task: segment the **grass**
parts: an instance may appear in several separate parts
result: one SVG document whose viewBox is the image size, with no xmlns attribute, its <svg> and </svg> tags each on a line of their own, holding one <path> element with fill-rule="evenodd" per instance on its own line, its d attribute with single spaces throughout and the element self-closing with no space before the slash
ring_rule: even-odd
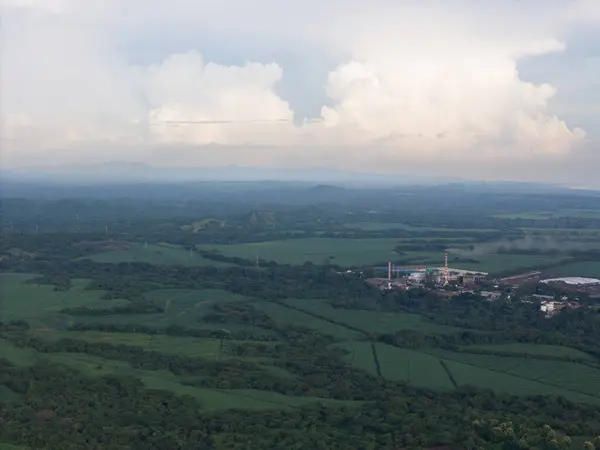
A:
<svg viewBox="0 0 600 450">
<path fill-rule="evenodd" d="M 447 359 L 472 365 L 501 372 L 507 371 L 521 364 L 527 360 L 522 357 L 509 357 L 497 355 L 479 354 L 464 353 L 447 351 L 439 349 L 433 349 L 428 351 L 430 354 Z"/>
<path fill-rule="evenodd" d="M 242 244 L 201 246 L 206 249 L 215 250 L 226 256 L 231 257 L 235 256 L 247 259 L 254 260 L 257 256 L 261 259 L 274 261 L 281 264 L 302 264 L 306 262 L 312 262 L 316 264 L 331 263 L 343 266 L 358 266 L 372 264 L 397 258 L 394 249 L 399 239 L 387 238 L 361 239 L 305 238 Z"/>
<path fill-rule="evenodd" d="M 519 357 L 505 357 L 497 355 L 489 355 L 469 354 L 437 350 L 432 350 L 427 353 L 443 358 L 458 385 L 470 385 L 483 388 L 487 388 L 516 395 L 560 395 L 575 401 L 591 402 L 600 404 L 600 370 L 585 365 L 571 362 L 539 360 Z"/>
<path fill-rule="evenodd" d="M 329 406 L 358 406 L 362 402 L 342 401 L 313 397 L 302 397 L 288 396 L 268 391 L 246 390 L 225 390 L 202 388 L 184 385 L 175 381 L 167 379 L 160 375 L 156 376 L 154 372 L 147 372 L 141 379 L 148 389 L 167 390 L 179 395 L 189 395 L 198 401 L 204 410 L 245 409 L 253 410 L 286 409 L 296 408 L 312 404 L 319 403 Z"/>
<path fill-rule="evenodd" d="M 69 322 L 70 318 L 57 313 L 61 309 L 70 307 L 85 306 L 92 308 L 105 308 L 117 305 L 127 304 L 127 300 L 113 300 L 103 299 L 104 291 L 96 290 L 85 290 L 90 280 L 71 279 L 71 289 L 64 291 L 55 291 L 52 285 L 39 285 L 26 283 L 36 276 L 28 274 L 2 273 L 0 277 L 0 284 L 2 288 L 2 296 L 0 300 L 0 317 L 6 321 L 23 319 L 34 325 L 50 324 L 59 325 Z"/>
<path fill-rule="evenodd" d="M 587 277 L 600 278 L 600 261 L 590 261 L 588 262 L 575 262 L 555 267 L 548 271 L 548 272 L 554 276 L 561 277 L 576 276 Z"/>
<path fill-rule="evenodd" d="M 248 300 L 245 296 L 218 289 L 195 290 L 173 289 L 163 289 L 149 292 L 145 294 L 146 298 L 165 308 L 164 313 L 142 314 L 125 314 L 91 317 L 76 317 L 74 321 L 86 323 L 99 323 L 123 325 L 130 325 L 135 324 L 156 327 L 165 327 L 171 325 L 178 325 L 191 328 L 213 328 L 220 329 L 225 327 L 220 324 L 214 325 L 200 322 L 202 318 L 210 312 L 213 305 L 217 303 L 243 301 Z M 265 334 L 265 330 L 249 327 L 227 325 L 226 328 L 232 331 L 237 330 L 258 331 Z"/>
<path fill-rule="evenodd" d="M 381 368 L 382 377 L 392 381 L 404 381 L 414 386 L 431 389 L 446 390 L 453 390 L 453 385 L 446 371 L 437 357 L 417 351 L 399 348 L 378 342 L 375 346 Z"/>
<path fill-rule="evenodd" d="M 106 359 L 90 355 L 74 353 L 53 353 L 44 355 L 44 359 L 54 363 L 68 367 L 89 376 L 127 375 L 134 375 L 136 372 L 129 363 L 123 361 Z"/>
<path fill-rule="evenodd" d="M 593 356 L 578 350 L 568 347 L 553 345 L 538 344 L 518 343 L 511 343 L 507 344 L 474 345 L 465 347 L 465 349 L 470 349 L 483 350 L 490 353 L 497 352 L 519 353 L 524 354 L 547 356 L 567 357 L 570 358 L 585 359 L 591 361 L 596 361 Z"/>
<path fill-rule="evenodd" d="M 343 357 L 345 362 L 360 370 L 366 371 L 367 372 L 374 376 L 378 375 L 375 361 L 373 355 L 370 342 L 362 341 L 350 341 L 334 345 L 345 350 L 349 353 Z"/>
<path fill-rule="evenodd" d="M 455 228 L 433 227 L 422 227 L 410 225 L 405 223 L 389 222 L 357 222 L 353 223 L 348 223 L 344 224 L 344 227 L 350 229 L 355 229 L 363 231 L 376 231 L 395 230 L 399 229 L 409 231 L 446 231 L 469 232 L 477 233 L 492 232 L 497 230 L 491 229 L 471 229 Z"/>
<path fill-rule="evenodd" d="M 29 448 L 24 446 L 9 444 L 0 442 L 0 450 L 29 450 Z"/>
<path fill-rule="evenodd" d="M 1 384 L 0 385 L 0 405 L 3 403 L 8 403 L 19 400 L 21 397 L 21 395 L 13 391 L 7 387 Z"/>
<path fill-rule="evenodd" d="M 207 314 L 215 303 L 234 302 L 247 300 L 248 298 L 242 295 L 233 293 L 219 289 L 192 290 L 174 289 L 165 289 L 150 292 L 145 295 L 145 298 L 163 306 L 167 315 L 175 314 L 179 315 L 192 313 L 196 317 Z"/>
<path fill-rule="evenodd" d="M 600 370 L 581 364 L 559 361 L 535 360 L 528 360 L 522 364 L 508 371 L 508 373 L 525 378 L 534 379 L 547 384 L 581 392 L 598 397 L 600 402 Z"/>
<path fill-rule="evenodd" d="M 115 264 L 125 262 L 138 262 L 159 265 L 200 266 L 227 266 L 232 265 L 225 262 L 215 261 L 204 258 L 195 252 L 191 252 L 183 248 L 167 244 L 155 244 L 151 245 L 136 245 L 128 249 L 113 251 L 102 252 L 84 258 L 100 263 L 110 263 Z"/>
<path fill-rule="evenodd" d="M 44 339 L 52 340 L 66 338 L 81 340 L 94 343 L 102 342 L 114 345 L 124 345 L 143 348 L 145 350 L 194 358 L 216 359 L 228 357 L 226 348 L 228 344 L 237 343 L 239 341 L 225 341 L 223 351 L 221 352 L 220 340 L 216 339 L 172 336 L 129 333 L 107 333 L 92 331 L 79 332 L 71 331 L 38 331 L 37 335 Z M 236 359 L 251 361 L 266 360 L 266 358 L 254 358 L 236 357 Z M 269 342 L 264 345 L 273 345 L 277 342 Z"/>
<path fill-rule="evenodd" d="M 17 347 L 4 339 L 0 338 L 0 358 L 5 358 L 12 364 L 19 367 L 29 367 L 36 363 L 36 352 L 30 349 Z"/>
<path fill-rule="evenodd" d="M 565 210 L 551 211 L 536 211 L 522 212 L 499 214 L 493 216 L 495 217 L 509 219 L 541 220 L 552 219 L 562 217 L 582 218 L 595 219 L 600 219 L 600 211 L 596 210 L 591 210 L 563 209 Z"/>
<path fill-rule="evenodd" d="M 523 396 L 540 395 L 546 395 L 561 396 L 577 402 L 600 404 L 600 398 L 549 385 L 542 382 L 521 378 L 513 375 L 500 372 L 455 361 L 444 360 L 458 386 L 464 386 L 468 385 L 480 388 L 493 390 L 497 392 Z"/>
<path fill-rule="evenodd" d="M 335 321 L 344 323 L 351 326 L 369 333 L 391 333 L 401 330 L 411 330 L 434 334 L 449 334 L 459 332 L 465 330 L 459 328 L 436 324 L 428 321 L 421 315 L 406 313 L 399 313 L 341 309 L 337 309 L 333 307 L 324 300 L 312 300 L 298 299 L 296 300 L 285 300 L 284 302 L 311 313 L 317 314 Z"/>
<path fill-rule="evenodd" d="M 305 313 L 277 304 L 269 302 L 258 302 L 253 304 L 254 307 L 264 312 L 277 322 L 282 324 L 304 326 L 318 331 L 324 334 L 330 335 L 336 338 L 344 340 L 353 340 L 361 337 L 360 333 L 349 329 L 339 325 L 334 324 Z"/>
</svg>

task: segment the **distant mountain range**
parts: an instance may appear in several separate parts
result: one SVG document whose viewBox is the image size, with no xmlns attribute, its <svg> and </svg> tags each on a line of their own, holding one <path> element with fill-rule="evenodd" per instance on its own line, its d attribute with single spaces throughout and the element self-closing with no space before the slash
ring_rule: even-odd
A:
<svg viewBox="0 0 600 450">
<path fill-rule="evenodd" d="M 5 170 L 0 173 L 3 182 L 22 182 L 73 184 L 121 184 L 146 183 L 234 182 L 259 182 L 263 181 L 282 182 L 296 184 L 347 187 L 380 187 L 413 185 L 432 186 L 446 184 L 481 190 L 497 189 L 513 191 L 526 190 L 543 191 L 563 188 L 549 184 L 509 182 L 479 182 L 455 178 L 410 174 L 381 174 L 350 172 L 320 167 L 299 169 L 293 168 L 267 168 L 236 166 L 202 167 L 158 167 L 143 163 L 127 162 L 108 162 L 100 164 L 40 167 L 18 170 Z"/>
</svg>

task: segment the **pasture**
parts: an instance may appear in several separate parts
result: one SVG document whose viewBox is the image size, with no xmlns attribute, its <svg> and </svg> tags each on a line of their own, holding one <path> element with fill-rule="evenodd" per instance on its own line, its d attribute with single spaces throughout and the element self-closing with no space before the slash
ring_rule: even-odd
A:
<svg viewBox="0 0 600 450">
<path fill-rule="evenodd" d="M 583 401 L 600 403 L 600 368 L 595 368 L 574 362 L 562 361 L 552 361 L 522 357 L 508 357 L 497 355 L 459 353 L 440 350 L 429 350 L 428 353 L 444 359 L 458 385 L 469 385 L 492 389 L 517 395 L 561 395 L 574 401 Z"/>
<path fill-rule="evenodd" d="M 51 285 L 42 285 L 27 283 L 36 276 L 28 274 L 2 273 L 0 277 L 0 284 L 2 288 L 2 295 L 0 299 L 0 316 L 4 321 L 17 320 L 26 320 L 32 325 L 44 325 L 64 323 L 68 321 L 68 317 L 58 313 L 61 309 L 76 307 L 103 308 L 128 304 L 127 300 L 115 299 L 103 299 L 104 291 L 98 290 L 86 290 L 89 280 L 72 279 L 70 289 L 63 291 L 58 291 Z"/>
<path fill-rule="evenodd" d="M 600 404 L 600 397 L 596 397 L 573 391 L 559 387 L 497 371 L 455 361 L 445 360 L 447 366 L 458 386 L 471 386 L 480 388 L 493 390 L 500 393 L 505 393 L 522 396 L 543 395 L 561 396 L 569 399 L 575 402 L 580 402 Z"/>
<path fill-rule="evenodd" d="M 341 266 L 361 266 L 396 259 L 398 255 L 393 251 L 399 239 L 387 238 L 359 239 L 311 238 L 304 239 L 294 239 L 253 243 L 225 245 L 208 245 L 200 247 L 209 250 L 215 250 L 228 257 L 240 257 L 245 259 L 254 260 L 258 257 L 263 260 L 274 261 L 280 264 L 292 264 L 299 265 L 309 261 L 315 264 L 337 264 Z"/>
<path fill-rule="evenodd" d="M 484 351 L 490 353 L 500 352 L 507 353 L 519 353 L 525 355 L 553 356 L 586 360 L 593 362 L 595 359 L 593 356 L 576 349 L 562 346 L 539 344 L 517 343 L 511 343 L 507 344 L 475 345 L 464 347 L 467 350 L 471 349 Z"/>
<path fill-rule="evenodd" d="M 4 339 L 0 338 L 0 358 L 5 358 L 12 364 L 18 367 L 29 367 L 36 363 L 36 352 L 30 349 L 17 347 L 11 343 Z"/>
<path fill-rule="evenodd" d="M 370 342 L 362 341 L 350 341 L 334 345 L 346 351 L 347 353 L 344 357 L 345 362 L 357 369 L 365 371 L 374 376 L 378 375 L 375 361 Z"/>
<path fill-rule="evenodd" d="M 340 309 L 336 309 L 325 300 L 303 299 L 285 299 L 285 303 L 300 309 L 306 312 L 322 316 L 335 321 L 339 323 L 343 323 L 368 333 L 391 333 L 402 330 L 409 330 L 420 331 L 424 333 L 441 334 L 448 334 L 463 331 L 459 328 L 437 324 L 428 321 L 422 316 L 417 314 Z"/>
<path fill-rule="evenodd" d="M 574 209 L 562 209 L 554 211 L 531 211 L 497 214 L 493 217 L 508 219 L 542 220 L 553 219 L 564 217 L 591 219 L 600 219 L 600 211 L 596 210 Z"/>
<path fill-rule="evenodd" d="M 404 381 L 416 387 L 421 387 L 430 389 L 447 390 L 453 390 L 453 385 L 451 380 L 438 357 L 417 351 L 399 348 L 381 343 L 376 343 L 375 348 L 381 368 L 382 377 L 392 381 Z"/>
<path fill-rule="evenodd" d="M 307 327 L 341 340 L 351 340 L 360 338 L 361 334 L 340 325 L 337 325 L 305 313 L 271 302 L 254 302 L 252 306 L 265 313 L 276 322 L 286 325 L 294 325 Z"/>
<path fill-rule="evenodd" d="M 305 397 L 287 396 L 274 392 L 245 389 L 237 390 L 208 389 L 185 385 L 167 377 L 157 375 L 153 372 L 145 372 L 141 379 L 147 389 L 167 390 L 179 395 L 188 395 L 196 399 L 200 404 L 203 410 L 211 411 L 229 409 L 267 410 L 272 409 L 291 409 L 318 403 L 328 406 L 359 406 L 362 402 L 344 401 L 314 397 Z"/>
<path fill-rule="evenodd" d="M 378 222 L 375 221 L 371 222 L 361 222 L 345 223 L 344 228 L 365 231 L 379 231 L 394 230 L 417 231 L 455 231 L 477 233 L 484 233 L 497 231 L 493 229 L 473 228 L 456 228 L 442 227 L 420 226 L 411 225 L 406 223 L 394 222 Z"/>
<path fill-rule="evenodd" d="M 123 345 L 143 348 L 144 350 L 195 358 L 213 359 L 230 358 L 227 352 L 227 346 L 242 342 L 229 340 L 225 341 L 222 347 L 220 339 L 205 338 L 183 337 L 164 335 L 152 335 L 137 333 L 113 333 L 90 331 L 81 332 L 73 331 L 66 331 L 40 330 L 35 333 L 43 339 L 52 340 L 67 338 L 81 340 L 94 343 L 102 342 L 114 345 Z M 245 361 L 259 361 L 268 362 L 268 358 L 235 357 Z M 274 345 L 278 342 L 269 342 L 260 344 L 269 345 Z M 252 341 L 242 341 L 247 343 Z"/>
<path fill-rule="evenodd" d="M 206 259 L 196 252 L 191 252 L 181 247 L 167 244 L 153 244 L 143 245 L 137 244 L 129 248 L 112 251 L 106 251 L 82 258 L 91 260 L 98 263 L 108 263 L 115 264 L 125 262 L 137 262 L 158 265 L 189 266 L 228 266 L 228 263 Z"/>
<path fill-rule="evenodd" d="M 136 324 L 154 327 L 165 327 L 171 325 L 178 325 L 191 328 L 213 328 L 222 329 L 223 325 L 202 323 L 202 318 L 210 312 L 213 305 L 217 303 L 240 301 L 245 301 L 246 297 L 226 291 L 217 289 L 194 290 L 176 289 L 162 289 L 146 293 L 145 298 L 165 308 L 164 312 L 147 314 L 123 314 L 100 316 L 79 316 L 72 319 L 74 323 L 108 323 L 120 325 L 127 325 Z M 234 329 L 249 329 L 249 327 L 235 326 L 231 327 L 227 326 L 230 331 Z"/>
<path fill-rule="evenodd" d="M 585 277 L 600 278 L 600 261 L 587 261 L 585 262 L 575 262 L 562 265 L 551 268 L 546 273 L 551 276 L 562 277 L 576 276 Z"/>
</svg>

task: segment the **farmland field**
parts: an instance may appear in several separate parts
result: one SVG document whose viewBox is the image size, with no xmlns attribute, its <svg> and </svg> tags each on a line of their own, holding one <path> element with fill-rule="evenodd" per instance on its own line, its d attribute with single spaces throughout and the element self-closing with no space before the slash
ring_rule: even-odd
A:
<svg viewBox="0 0 600 450">
<path fill-rule="evenodd" d="M 383 377 L 393 381 L 405 381 L 412 385 L 431 389 L 452 390 L 453 386 L 449 377 L 439 359 L 434 356 L 419 352 L 395 347 L 377 342 L 375 346 Z"/>
<path fill-rule="evenodd" d="M 595 361 L 594 357 L 588 354 L 572 348 L 553 345 L 535 344 L 513 343 L 510 344 L 475 345 L 466 347 L 464 349 L 473 349 L 487 351 L 491 353 L 497 352 L 516 353 L 535 355 L 565 357 L 589 360 L 590 361 Z"/>
<path fill-rule="evenodd" d="M 17 347 L 13 344 L 5 340 L 0 338 L 0 357 L 6 358 L 9 362 L 17 366 L 26 367 L 33 365 L 36 361 L 36 353 L 30 349 Z"/>
<path fill-rule="evenodd" d="M 74 307 L 107 308 L 112 306 L 125 305 L 129 302 L 123 300 L 102 298 L 105 292 L 98 290 L 86 290 L 90 280 L 72 279 L 70 288 L 65 291 L 56 291 L 53 286 L 27 283 L 36 276 L 27 274 L 7 273 L 0 273 L 0 283 L 2 287 L 2 295 L 0 299 L 0 316 L 5 320 L 26 320 L 33 324 L 41 324 L 53 320 L 66 321 L 65 316 L 57 313 L 60 309 Z"/>
<path fill-rule="evenodd" d="M 549 395 L 562 396 L 576 402 L 600 404 L 600 397 L 596 397 L 549 385 L 542 382 L 518 377 L 504 373 L 455 361 L 445 360 L 450 371 L 458 386 L 471 386 L 493 390 L 499 393 L 508 393 L 514 395 L 524 396 L 533 395 Z"/>
<path fill-rule="evenodd" d="M 461 331 L 463 329 L 433 323 L 428 321 L 422 316 L 417 314 L 341 309 L 335 308 L 323 300 L 286 299 L 285 303 L 308 312 L 320 315 L 336 321 L 341 322 L 366 332 L 377 333 L 393 332 L 401 330 L 412 330 L 432 333 L 437 334 L 448 334 Z"/>
<path fill-rule="evenodd" d="M 344 358 L 346 362 L 356 368 L 367 372 L 374 376 L 378 375 L 373 353 L 371 343 L 363 341 L 351 341 L 335 345 L 338 347 L 344 349 L 347 353 Z"/>
<path fill-rule="evenodd" d="M 495 217 L 510 219 L 548 220 L 561 217 L 584 218 L 600 219 L 600 211 L 595 210 L 591 210 L 563 209 L 565 210 L 549 211 L 536 211 L 500 214 L 495 215 Z"/>
<path fill-rule="evenodd" d="M 269 302 L 258 302 L 253 304 L 253 306 L 264 312 L 276 321 L 286 324 L 304 326 L 332 336 L 339 339 L 345 339 L 352 340 L 360 337 L 359 333 L 339 325 L 334 324 L 305 313 L 277 304 Z"/>
<path fill-rule="evenodd" d="M 95 317 L 86 316 L 73 318 L 74 323 L 86 323 L 90 322 L 101 323 L 109 323 L 122 325 L 129 324 L 163 327 L 171 325 L 178 325 L 193 328 L 210 328 L 210 325 L 201 323 L 202 318 L 211 311 L 212 306 L 219 303 L 242 301 L 248 299 L 241 295 L 218 289 L 191 290 L 183 289 L 162 289 L 146 292 L 145 298 L 164 308 L 164 312 L 143 314 L 124 314 Z M 216 328 L 223 328 L 221 325 Z"/>
<path fill-rule="evenodd" d="M 600 278 L 600 261 L 589 261 L 587 262 L 575 262 L 558 266 L 548 270 L 548 274 L 559 277 L 567 277 L 572 276 L 587 277 Z"/>
<path fill-rule="evenodd" d="M 345 239 L 323 238 L 310 238 L 308 239 L 293 239 L 282 241 L 271 241 L 256 243 L 229 245 L 214 245 L 200 247 L 206 249 L 215 250 L 229 257 L 235 256 L 247 259 L 254 260 L 257 256 L 261 259 L 268 261 L 272 260 L 282 264 L 302 264 L 306 262 L 312 262 L 316 264 L 331 263 L 343 266 L 356 266 L 386 261 L 397 257 L 394 248 L 399 240 L 386 238 L 378 239 Z"/>
</svg>

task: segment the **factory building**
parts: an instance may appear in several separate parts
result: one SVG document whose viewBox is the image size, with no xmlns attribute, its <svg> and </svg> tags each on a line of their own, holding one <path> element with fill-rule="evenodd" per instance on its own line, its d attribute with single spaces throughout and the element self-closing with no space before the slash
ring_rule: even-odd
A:
<svg viewBox="0 0 600 450">
<path fill-rule="evenodd" d="M 384 284 L 390 289 L 397 288 L 408 285 L 416 285 L 428 283 L 432 283 L 443 286 L 450 284 L 455 284 L 463 286 L 471 286 L 483 282 L 489 273 L 453 268 L 448 267 L 448 258 L 446 253 L 444 257 L 444 267 L 414 266 L 396 266 L 389 262 L 387 267 L 379 267 L 375 269 L 382 270 L 387 269 L 387 278 Z"/>
</svg>

